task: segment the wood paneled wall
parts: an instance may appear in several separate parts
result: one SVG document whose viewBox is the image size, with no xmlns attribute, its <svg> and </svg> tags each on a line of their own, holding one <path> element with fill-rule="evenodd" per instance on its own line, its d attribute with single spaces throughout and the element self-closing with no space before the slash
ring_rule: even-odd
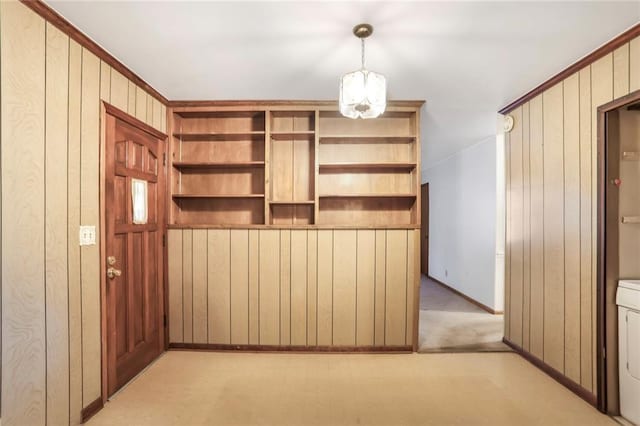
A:
<svg viewBox="0 0 640 426">
<path fill-rule="evenodd" d="M 168 231 L 169 291 L 169 330 L 171 343 L 300 346 L 412 346 L 414 333 L 414 310 L 419 282 L 419 230 L 275 229 L 173 229 Z"/>
<path fill-rule="evenodd" d="M 506 136 L 507 218 L 505 337 L 592 393 L 596 392 L 596 315 L 597 135 L 597 107 L 640 88 L 640 38 L 636 38 L 588 66 L 511 112 L 515 120 L 515 128 Z"/>
<path fill-rule="evenodd" d="M 3 425 L 80 424 L 81 410 L 100 396 L 100 272 L 99 245 L 79 247 L 78 234 L 80 224 L 99 226 L 99 188 L 100 100 L 107 101 L 164 132 L 166 122 L 166 107 L 20 2 L 0 2 L 1 181 L 2 291 L 2 367 L 1 393 Z"/>
</svg>

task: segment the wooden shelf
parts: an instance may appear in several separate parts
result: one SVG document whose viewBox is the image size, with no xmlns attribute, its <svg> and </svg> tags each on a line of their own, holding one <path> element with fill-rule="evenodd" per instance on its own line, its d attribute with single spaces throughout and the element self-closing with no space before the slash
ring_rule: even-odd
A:
<svg viewBox="0 0 640 426">
<path fill-rule="evenodd" d="M 251 161 L 247 162 L 174 162 L 173 166 L 178 169 L 215 169 L 220 168 L 224 169 L 231 168 L 255 168 L 264 167 L 265 163 L 264 161 Z"/>
<path fill-rule="evenodd" d="M 417 139 L 412 136 L 391 136 L 369 135 L 326 135 L 324 136 L 320 136 L 319 141 L 322 144 L 341 144 L 339 143 L 349 144 L 364 143 L 362 144 L 383 143 L 387 144 L 392 143 L 412 143 Z"/>
<path fill-rule="evenodd" d="M 379 169 L 388 170 L 397 170 L 410 171 L 416 169 L 416 163 L 392 162 L 373 162 L 369 163 L 359 162 L 338 162 L 334 163 L 324 163 L 319 165 L 319 171 L 334 170 L 375 170 Z"/>
<path fill-rule="evenodd" d="M 327 199 L 331 198 L 335 199 L 342 198 L 394 198 L 415 199 L 417 195 L 413 194 L 387 193 L 381 193 L 377 194 L 373 193 L 353 193 L 349 194 L 322 194 L 318 197 Z"/>
<path fill-rule="evenodd" d="M 233 141 L 250 139 L 265 135 L 265 131 L 251 131 L 249 132 L 233 132 L 211 133 L 174 133 L 173 136 L 184 142 L 193 141 Z"/>
<path fill-rule="evenodd" d="M 173 199 L 224 199 L 254 199 L 264 198 L 264 194 L 173 194 Z"/>
<path fill-rule="evenodd" d="M 274 205 L 313 205 L 315 201 L 311 200 L 273 200 L 269 202 L 269 204 Z"/>
<path fill-rule="evenodd" d="M 287 140 L 295 138 L 300 138 L 304 137 L 306 138 L 315 136 L 315 131 L 292 131 L 290 132 L 271 132 L 270 135 L 273 140 Z"/>
</svg>

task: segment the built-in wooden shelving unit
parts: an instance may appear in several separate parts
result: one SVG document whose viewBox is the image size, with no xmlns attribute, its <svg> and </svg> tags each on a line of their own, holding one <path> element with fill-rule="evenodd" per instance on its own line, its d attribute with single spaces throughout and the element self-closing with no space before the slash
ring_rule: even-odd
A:
<svg viewBox="0 0 640 426">
<path fill-rule="evenodd" d="M 377 227 L 399 226 L 414 227 L 419 221 L 419 205 L 420 163 L 418 102 L 391 103 L 383 116 L 372 120 L 351 120 L 340 115 L 334 103 L 288 102 L 259 102 L 254 105 L 246 102 L 174 107 L 170 109 L 171 143 L 170 151 L 171 209 L 170 226 L 282 226 L 302 227 L 350 226 Z"/>
</svg>

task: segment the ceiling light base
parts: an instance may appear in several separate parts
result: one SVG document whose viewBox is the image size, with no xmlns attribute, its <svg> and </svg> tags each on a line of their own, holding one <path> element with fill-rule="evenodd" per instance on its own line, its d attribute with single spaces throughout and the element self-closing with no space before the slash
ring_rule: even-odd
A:
<svg viewBox="0 0 640 426">
<path fill-rule="evenodd" d="M 366 23 L 362 23 L 357 25 L 353 28 L 353 34 L 357 37 L 363 39 L 368 37 L 372 35 L 373 31 L 373 29 L 372 25 Z"/>
</svg>

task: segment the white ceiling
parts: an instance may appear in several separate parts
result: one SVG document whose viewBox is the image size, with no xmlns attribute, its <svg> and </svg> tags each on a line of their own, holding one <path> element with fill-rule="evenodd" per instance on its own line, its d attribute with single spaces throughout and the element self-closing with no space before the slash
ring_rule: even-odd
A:
<svg viewBox="0 0 640 426">
<path fill-rule="evenodd" d="M 389 99 L 427 99 L 423 116 L 423 164 L 425 169 L 452 154 L 494 134 L 496 111 L 503 106 L 636 23 L 640 20 L 640 2 L 391 2 L 285 2 L 281 1 L 257 2 L 232 1 L 226 2 L 64 1 L 54 0 L 47 3 L 169 99 L 337 99 L 339 75 L 359 67 L 359 41 L 350 33 L 354 24 L 367 21 L 374 26 L 374 34 L 367 42 L 367 67 L 388 76 Z"/>
</svg>

